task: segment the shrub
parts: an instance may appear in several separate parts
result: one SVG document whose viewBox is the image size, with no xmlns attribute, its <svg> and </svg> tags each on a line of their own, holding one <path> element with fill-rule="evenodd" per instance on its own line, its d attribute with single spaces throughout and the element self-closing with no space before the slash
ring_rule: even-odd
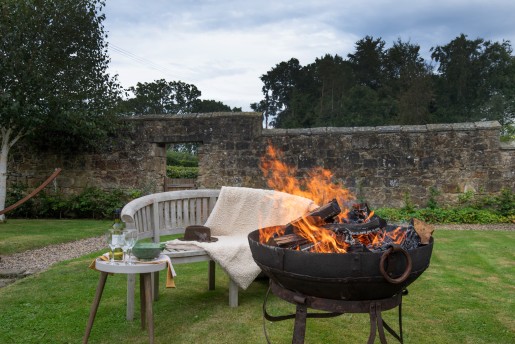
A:
<svg viewBox="0 0 515 344">
<path fill-rule="evenodd" d="M 189 152 L 183 152 L 168 150 L 167 153 L 167 166 L 173 166 L 194 167 L 198 167 L 198 156 L 193 154 Z"/>
<path fill-rule="evenodd" d="M 7 189 L 6 195 L 6 199 L 5 208 L 12 205 L 23 198 L 28 194 L 28 189 L 27 185 L 19 183 L 10 185 Z M 9 216 L 23 218 L 28 217 L 34 204 L 34 199 L 32 198 L 27 201 L 13 210 L 9 212 Z"/>
<path fill-rule="evenodd" d="M 66 195 L 58 191 L 56 192 L 44 190 L 19 207 L 6 215 L 13 218 L 80 218 L 109 219 L 113 217 L 114 210 L 120 208 L 129 201 L 142 195 L 140 191 L 125 191 L 117 189 L 113 190 L 103 190 L 99 188 L 90 187 L 85 189 L 80 193 L 76 195 Z M 10 186 L 6 204 L 11 204 L 24 197 L 27 193 L 27 186 Z"/>
<path fill-rule="evenodd" d="M 167 166 L 167 177 L 172 178 L 189 178 L 196 179 L 198 176 L 198 167 L 193 167 L 173 166 Z"/>
</svg>

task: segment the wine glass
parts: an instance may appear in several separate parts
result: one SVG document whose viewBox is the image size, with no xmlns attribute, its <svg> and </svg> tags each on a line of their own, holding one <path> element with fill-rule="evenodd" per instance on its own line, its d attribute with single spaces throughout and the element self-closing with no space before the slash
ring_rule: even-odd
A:
<svg viewBox="0 0 515 344">
<path fill-rule="evenodd" d="M 118 248 L 119 246 L 122 250 L 123 254 L 122 256 L 122 260 L 123 264 L 127 264 L 127 251 L 128 249 L 127 242 L 125 239 L 124 233 L 122 231 L 122 233 L 118 238 Z"/>
<path fill-rule="evenodd" d="M 135 230 L 125 230 L 123 231 L 124 243 L 124 247 L 128 250 L 129 254 L 128 255 L 128 259 L 127 263 L 128 265 L 132 265 L 132 257 L 131 259 L 132 250 L 138 239 L 138 232 Z"/>
<path fill-rule="evenodd" d="M 109 264 L 114 265 L 115 265 L 114 257 L 115 251 L 114 253 L 116 246 L 117 248 L 118 240 L 118 236 L 113 233 L 113 231 L 109 231 L 105 234 L 105 238 L 107 243 L 111 250 L 111 255 L 110 259 Z"/>
</svg>

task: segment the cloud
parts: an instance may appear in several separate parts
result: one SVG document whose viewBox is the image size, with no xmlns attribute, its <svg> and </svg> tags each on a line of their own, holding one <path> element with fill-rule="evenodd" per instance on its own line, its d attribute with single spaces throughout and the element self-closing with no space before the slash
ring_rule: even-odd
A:
<svg viewBox="0 0 515 344">
<path fill-rule="evenodd" d="M 104 24 L 109 34 L 108 41 L 111 46 L 111 72 L 119 74 L 119 79 L 124 87 L 163 78 L 169 81 L 178 80 L 196 85 L 202 92 L 202 98 L 218 100 L 232 107 L 237 106 L 249 111 L 249 104 L 262 99 L 260 77 L 276 65 L 293 57 L 305 65 L 326 54 L 337 54 L 344 57 L 353 52 L 356 42 L 367 35 L 384 39 L 388 48 L 399 38 L 421 46 L 421 55 L 429 62 L 429 49 L 433 46 L 446 44 L 463 32 L 471 39 L 480 38 L 496 41 L 515 39 L 515 27 L 511 16 L 515 11 L 515 2 L 508 0 L 479 1 L 475 0 L 394 1 L 330 0 L 308 1 L 272 1 L 198 0 L 194 1 L 160 0 L 108 0 L 105 8 L 106 18 Z"/>
</svg>

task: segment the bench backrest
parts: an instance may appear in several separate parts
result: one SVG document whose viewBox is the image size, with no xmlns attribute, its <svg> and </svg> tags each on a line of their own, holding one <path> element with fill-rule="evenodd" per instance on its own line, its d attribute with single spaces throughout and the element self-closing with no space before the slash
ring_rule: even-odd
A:
<svg viewBox="0 0 515 344">
<path fill-rule="evenodd" d="M 198 189 L 192 190 L 172 191 L 152 194 L 135 199 L 124 206 L 121 213 L 121 218 L 128 229 L 137 229 L 139 233 L 139 238 L 152 238 L 154 242 L 160 242 L 160 235 L 165 235 L 183 233 L 186 227 L 190 225 L 203 225 L 211 213 L 218 198 L 220 190 L 212 189 Z"/>
</svg>

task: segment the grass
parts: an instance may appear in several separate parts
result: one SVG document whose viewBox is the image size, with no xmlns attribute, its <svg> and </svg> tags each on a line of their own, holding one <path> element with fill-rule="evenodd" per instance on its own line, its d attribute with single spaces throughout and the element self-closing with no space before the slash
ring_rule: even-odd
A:
<svg viewBox="0 0 515 344">
<path fill-rule="evenodd" d="M 112 221 L 90 220 L 36 220 L 10 219 L 5 223 L 0 223 L 0 255 L 6 255 L 55 244 L 63 243 L 101 235 L 110 227 Z"/>
<path fill-rule="evenodd" d="M 515 253 L 513 249 L 515 231 L 461 231 L 439 230 L 435 234 L 435 244 L 430 267 L 409 288 L 409 295 L 403 299 L 403 323 L 405 343 L 515 343 Z M 228 279 L 222 271 L 217 271 L 216 291 L 207 291 L 207 262 L 177 265 L 176 289 L 164 289 L 164 274 L 160 274 L 160 298 L 154 305 L 156 343 L 265 343 L 261 307 L 268 285 L 263 281 L 256 281 L 246 290 L 240 292 L 240 307 L 228 308 Z M 86 267 L 99 252 L 90 255 L 57 264 L 47 271 L 28 277 L 0 290 L 0 343 L 79 343 L 84 332 L 99 274 Z M 109 276 L 90 339 L 90 343 L 147 343 L 147 334 L 140 328 L 138 308 L 135 321 L 125 321 L 125 294 L 126 278 L 122 275 Z M 331 319 L 308 319 L 305 343 L 364 343 L 368 337 L 369 321 L 367 314 L 349 314 Z M 293 320 L 272 323 L 266 321 L 266 328 L 272 343 L 291 343 Z M 275 315 L 294 312 L 293 306 L 272 296 L 268 306 L 269 312 Z M 383 317 L 396 330 L 397 310 L 383 312 Z M 396 341 L 387 333 L 388 342 Z"/>
</svg>

